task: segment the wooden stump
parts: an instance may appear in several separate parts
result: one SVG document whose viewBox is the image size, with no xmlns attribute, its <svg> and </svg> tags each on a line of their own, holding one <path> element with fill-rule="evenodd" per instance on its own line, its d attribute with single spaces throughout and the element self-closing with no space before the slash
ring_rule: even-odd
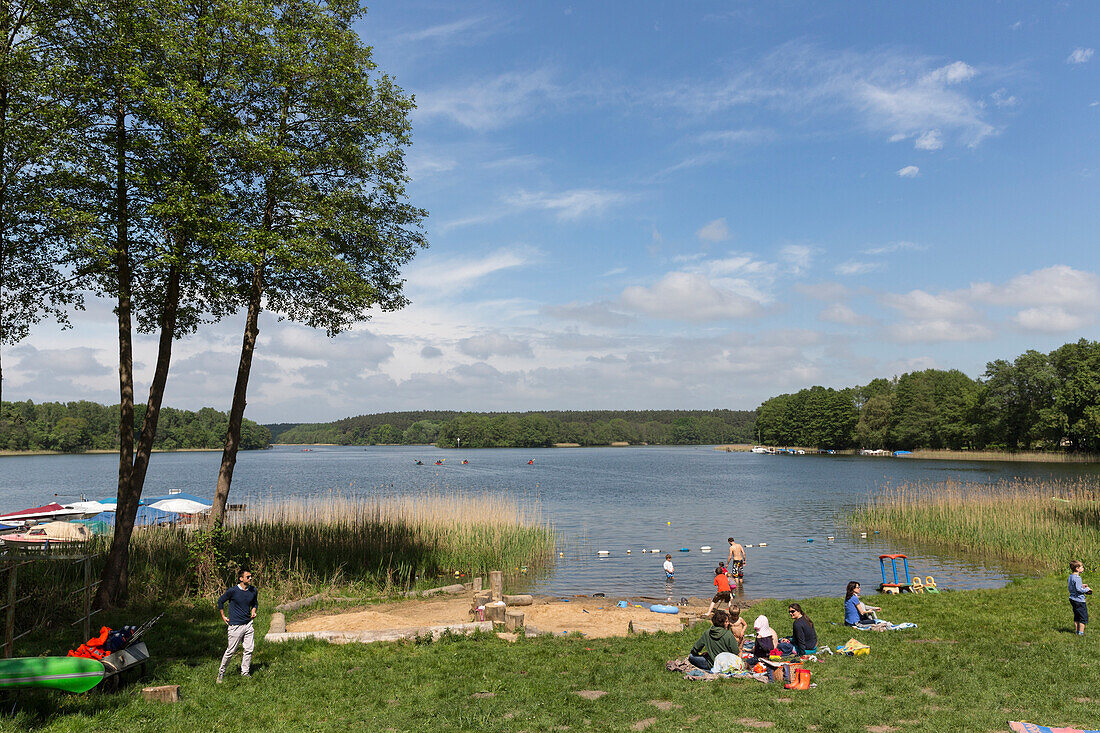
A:
<svg viewBox="0 0 1100 733">
<path fill-rule="evenodd" d="M 502 571 L 490 571 L 489 577 L 490 579 L 490 590 L 494 601 L 502 600 L 503 596 L 503 575 Z"/>
<path fill-rule="evenodd" d="M 504 595 L 503 599 L 506 604 L 510 606 L 526 606 L 533 605 L 534 601 L 534 597 L 531 595 Z"/>
<path fill-rule="evenodd" d="M 524 613 L 520 611 L 508 609 L 505 614 L 505 629 L 508 631 L 514 631 L 524 626 Z"/>
<path fill-rule="evenodd" d="M 474 594 L 474 605 L 475 609 L 479 606 L 485 606 L 493 600 L 489 591 L 480 591 Z"/>
<path fill-rule="evenodd" d="M 505 622 L 506 606 L 502 601 L 494 601 L 486 605 L 485 610 L 485 620 L 497 623 L 501 623 Z"/>
<path fill-rule="evenodd" d="M 174 703 L 180 701 L 179 685 L 164 685 L 166 686 L 149 687 L 143 688 L 141 692 L 143 698 L 150 701 Z"/>
<path fill-rule="evenodd" d="M 286 633 L 286 627 L 285 614 L 278 612 L 273 613 L 269 629 L 269 633 Z"/>
<path fill-rule="evenodd" d="M 477 592 L 482 590 L 483 578 L 479 576 L 474 578 L 473 579 L 473 591 Z"/>
</svg>

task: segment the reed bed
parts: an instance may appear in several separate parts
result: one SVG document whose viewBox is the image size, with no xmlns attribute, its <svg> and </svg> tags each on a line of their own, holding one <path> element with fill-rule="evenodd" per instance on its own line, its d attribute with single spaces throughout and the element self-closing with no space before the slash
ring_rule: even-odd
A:
<svg viewBox="0 0 1100 733">
<path fill-rule="evenodd" d="M 440 576 L 500 569 L 510 572 L 524 566 L 534 570 L 552 562 L 557 544 L 553 528 L 542 518 L 539 506 L 500 497 L 429 493 L 387 497 L 368 497 L 327 493 L 303 499 L 250 501 L 248 511 L 232 515 L 219 537 L 182 529 L 153 528 L 136 531 L 131 546 L 131 584 L 138 595 L 158 597 L 187 588 L 205 592 L 230 578 L 235 567 L 248 566 L 265 587 L 279 587 L 279 595 L 292 596 L 322 585 L 366 584 L 382 591 L 431 583 Z"/>
<path fill-rule="evenodd" d="M 1100 463 L 1100 455 L 1089 453 L 1054 451 L 1015 451 L 971 450 L 955 451 L 943 449 L 914 449 L 908 457 L 924 459 L 959 460 L 1013 462 L 1058 463 L 1076 464 L 1087 463 Z"/>
<path fill-rule="evenodd" d="M 1023 563 L 1042 573 L 1066 570 L 1071 559 L 1080 559 L 1088 566 L 1100 565 L 1100 485 L 1083 478 L 1068 481 L 1016 479 L 987 484 L 954 481 L 909 483 L 883 490 L 849 517 L 851 527 L 874 529 L 889 537 L 961 550 L 981 557 Z"/>
</svg>

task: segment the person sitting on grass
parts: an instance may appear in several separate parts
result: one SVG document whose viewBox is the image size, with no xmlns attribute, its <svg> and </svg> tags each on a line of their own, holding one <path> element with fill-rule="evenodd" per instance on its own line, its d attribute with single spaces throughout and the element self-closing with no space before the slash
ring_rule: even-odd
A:
<svg viewBox="0 0 1100 733">
<path fill-rule="evenodd" d="M 753 653 L 754 657 L 759 658 L 767 658 L 771 655 L 772 651 L 777 649 L 779 641 L 776 633 L 770 626 L 768 618 L 762 615 L 757 617 L 754 623 L 754 628 L 756 636 Z"/>
<path fill-rule="evenodd" d="M 687 660 L 693 665 L 706 671 L 710 671 L 718 654 L 728 652 L 739 655 L 739 643 L 729 628 L 730 623 L 728 614 L 721 610 L 716 610 L 713 615 L 712 626 L 704 632 L 691 649 Z"/>
<path fill-rule="evenodd" d="M 717 587 L 717 591 L 713 598 L 706 615 L 710 616 L 719 603 L 725 603 L 728 610 L 732 601 L 732 592 L 730 582 L 723 566 L 719 566 L 715 571 L 715 576 L 713 584 Z"/>
<path fill-rule="evenodd" d="M 866 605 L 860 600 L 859 595 L 861 588 L 858 581 L 852 581 L 847 584 L 844 608 L 844 623 L 848 626 L 855 626 L 862 623 L 878 623 L 875 612 L 883 610 L 879 607 Z"/>
<path fill-rule="evenodd" d="M 737 641 L 739 652 L 743 650 L 744 639 L 747 628 L 747 622 L 740 615 L 740 610 L 739 606 L 735 604 L 731 604 L 728 614 L 729 622 L 729 629 Z"/>
<path fill-rule="evenodd" d="M 816 654 L 818 641 L 815 628 L 811 620 L 806 616 L 799 603 L 790 603 L 789 612 L 793 622 L 792 642 L 798 655 L 802 656 Z"/>
</svg>

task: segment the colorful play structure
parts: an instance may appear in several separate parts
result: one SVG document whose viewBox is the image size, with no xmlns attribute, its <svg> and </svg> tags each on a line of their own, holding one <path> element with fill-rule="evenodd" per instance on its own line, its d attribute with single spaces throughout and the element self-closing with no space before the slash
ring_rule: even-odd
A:
<svg viewBox="0 0 1100 733">
<path fill-rule="evenodd" d="M 910 577 L 907 555 L 901 554 L 887 554 L 879 556 L 882 581 L 879 588 L 880 592 L 895 594 L 903 592 L 922 593 L 939 593 L 934 577 L 929 574 L 923 581 L 919 575 Z M 890 562 L 892 582 L 888 582 L 886 565 L 888 559 Z M 902 561 L 902 571 L 905 582 L 902 582 L 897 563 L 898 559 Z"/>
</svg>

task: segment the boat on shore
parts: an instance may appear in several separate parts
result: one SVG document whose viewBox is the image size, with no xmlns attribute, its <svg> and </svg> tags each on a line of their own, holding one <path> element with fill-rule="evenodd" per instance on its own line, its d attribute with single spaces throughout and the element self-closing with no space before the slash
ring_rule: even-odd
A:
<svg viewBox="0 0 1100 733">
<path fill-rule="evenodd" d="M 56 521 L 32 527 L 23 532 L 17 532 L 0 535 L 0 540 L 7 548 L 26 550 L 44 550 L 48 548 L 78 546 L 87 542 L 93 535 L 85 525 L 62 521 Z"/>
<path fill-rule="evenodd" d="M 755 454 L 775 454 L 775 449 L 764 446 L 758 446 L 760 445 L 751 447 L 751 452 Z"/>
</svg>

